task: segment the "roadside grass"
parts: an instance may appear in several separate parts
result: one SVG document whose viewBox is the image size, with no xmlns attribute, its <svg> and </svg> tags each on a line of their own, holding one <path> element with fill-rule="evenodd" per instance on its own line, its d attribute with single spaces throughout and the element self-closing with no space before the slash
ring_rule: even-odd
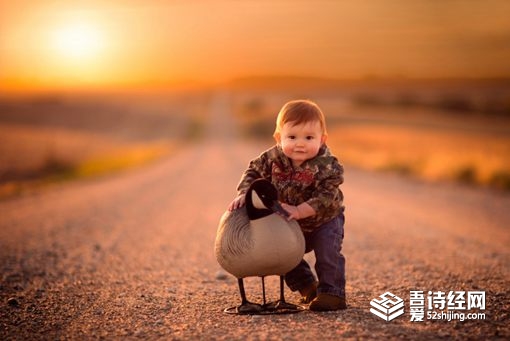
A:
<svg viewBox="0 0 510 341">
<path fill-rule="evenodd" d="M 169 154 L 172 149 L 170 143 L 159 142 L 128 146 L 114 151 L 107 155 L 100 155 L 83 161 L 74 166 L 71 173 L 74 177 L 81 178 L 97 176 L 108 174 L 140 166 L 160 158 Z"/>
<path fill-rule="evenodd" d="M 432 181 L 453 181 L 466 184 L 487 186 L 510 191 L 510 160 L 505 156 L 510 155 L 510 137 L 479 134 L 472 132 L 460 132 L 442 131 L 412 127 L 402 127 L 379 125 L 359 125 L 339 124 L 330 130 L 329 145 L 333 150 L 345 163 L 366 169 L 380 171 L 388 171 Z"/>
<path fill-rule="evenodd" d="M 175 145 L 168 142 L 155 142 L 118 147 L 105 153 L 98 154 L 84 159 L 75 159 L 73 160 L 62 158 L 55 154 L 47 154 L 45 160 L 36 168 L 23 172 L 19 172 L 7 179 L 4 172 L 4 178 L 0 185 L 0 199 L 27 192 L 43 188 L 53 184 L 71 180 L 84 179 L 103 176 L 117 173 L 142 166 L 170 154 L 175 149 Z"/>
</svg>

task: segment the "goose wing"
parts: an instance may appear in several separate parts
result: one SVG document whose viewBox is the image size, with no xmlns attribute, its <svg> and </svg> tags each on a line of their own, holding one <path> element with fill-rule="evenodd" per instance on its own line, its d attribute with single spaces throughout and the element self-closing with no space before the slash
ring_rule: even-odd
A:
<svg viewBox="0 0 510 341">
<path fill-rule="evenodd" d="M 253 246 L 253 241 L 251 237 L 251 232 L 250 221 L 248 218 L 245 207 L 242 207 L 233 211 L 228 211 L 224 213 L 220 220 L 217 232 L 215 244 L 215 253 L 218 261 L 224 268 L 225 261 L 229 262 L 230 259 L 237 258 L 247 253 Z"/>
</svg>

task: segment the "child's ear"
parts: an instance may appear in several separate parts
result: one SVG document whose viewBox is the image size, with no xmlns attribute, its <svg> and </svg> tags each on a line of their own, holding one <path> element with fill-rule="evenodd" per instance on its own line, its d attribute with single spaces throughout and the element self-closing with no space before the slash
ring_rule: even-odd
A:
<svg viewBox="0 0 510 341">
<path fill-rule="evenodd" d="M 281 142 L 281 137 L 280 133 L 274 133 L 274 135 L 273 136 L 277 144 L 280 144 Z"/>
<path fill-rule="evenodd" d="M 326 143 L 327 139 L 328 136 L 325 134 L 323 134 L 321 138 L 321 145 L 324 145 Z"/>
</svg>

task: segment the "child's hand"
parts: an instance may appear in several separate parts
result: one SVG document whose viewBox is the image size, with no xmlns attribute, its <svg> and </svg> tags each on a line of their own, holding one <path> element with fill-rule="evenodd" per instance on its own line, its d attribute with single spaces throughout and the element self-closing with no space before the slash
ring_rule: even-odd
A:
<svg viewBox="0 0 510 341">
<path fill-rule="evenodd" d="M 289 215 L 286 219 L 289 221 L 293 219 L 297 220 L 301 218 L 300 216 L 300 212 L 297 206 L 289 205 L 285 203 L 281 203 L 281 205 L 289 214 Z"/>
<path fill-rule="evenodd" d="M 297 206 L 289 205 L 285 203 L 281 203 L 281 205 L 285 211 L 289 213 L 287 220 L 295 219 L 296 220 L 303 219 L 312 216 L 316 214 L 315 210 L 308 204 L 305 202 Z"/>
<path fill-rule="evenodd" d="M 228 211 L 232 211 L 239 208 L 244 206 L 245 202 L 245 194 L 241 194 L 232 201 L 228 207 Z"/>
</svg>

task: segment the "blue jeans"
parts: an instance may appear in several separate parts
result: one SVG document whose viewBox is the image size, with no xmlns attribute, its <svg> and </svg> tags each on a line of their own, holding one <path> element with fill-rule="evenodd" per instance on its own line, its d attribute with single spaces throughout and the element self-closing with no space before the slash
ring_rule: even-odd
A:
<svg viewBox="0 0 510 341">
<path fill-rule="evenodd" d="M 342 213 L 337 217 L 322 225 L 314 231 L 304 234 L 306 245 L 305 254 L 313 250 L 315 254 L 316 260 L 315 268 L 319 282 L 317 292 L 341 296 L 345 296 L 345 259 L 341 252 L 344 235 L 344 214 Z M 285 275 L 285 281 L 289 288 L 293 291 L 304 289 L 315 281 L 315 277 L 310 268 L 309 264 L 303 259 L 296 267 Z"/>
</svg>

